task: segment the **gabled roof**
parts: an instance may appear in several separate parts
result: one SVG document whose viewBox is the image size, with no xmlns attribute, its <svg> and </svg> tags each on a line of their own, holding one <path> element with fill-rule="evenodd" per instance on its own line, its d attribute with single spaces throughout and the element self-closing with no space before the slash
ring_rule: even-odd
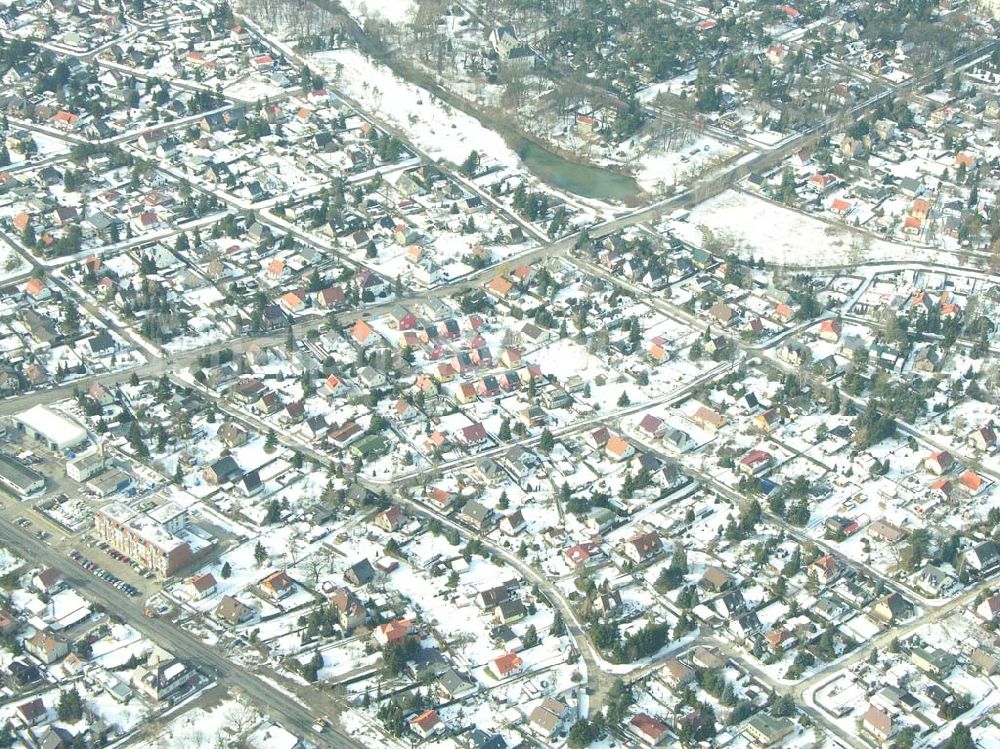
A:
<svg viewBox="0 0 1000 749">
<path fill-rule="evenodd" d="M 352 337 L 359 343 L 363 343 L 374 333 L 374 329 L 367 323 L 363 320 L 359 319 L 352 327 L 351 332 Z"/>
<path fill-rule="evenodd" d="M 425 733 L 429 732 L 442 722 L 440 718 L 435 710 L 431 709 L 425 711 L 410 719 L 410 724 L 418 727 Z"/>
<path fill-rule="evenodd" d="M 613 455 L 620 457 L 627 453 L 631 446 L 627 440 L 617 435 L 612 435 L 605 445 L 607 452 Z"/>
<path fill-rule="evenodd" d="M 523 662 L 521 658 L 516 653 L 507 653 L 496 658 L 491 662 L 499 676 L 505 676 L 515 671 L 520 668 Z"/>
<path fill-rule="evenodd" d="M 189 578 L 188 582 L 197 592 L 202 593 L 212 589 L 216 586 L 217 582 L 213 575 L 209 573 L 204 574 Z"/>
<path fill-rule="evenodd" d="M 870 706 L 863 717 L 864 723 L 880 733 L 889 734 L 892 728 L 892 718 L 886 713 L 874 706 Z"/>
</svg>

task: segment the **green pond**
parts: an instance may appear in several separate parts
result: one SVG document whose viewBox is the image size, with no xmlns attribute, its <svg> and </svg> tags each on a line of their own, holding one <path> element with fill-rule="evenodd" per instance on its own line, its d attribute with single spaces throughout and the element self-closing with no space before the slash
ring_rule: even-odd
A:
<svg viewBox="0 0 1000 749">
<path fill-rule="evenodd" d="M 522 140 L 517 146 L 517 152 L 527 168 L 543 181 L 553 186 L 582 197 L 628 204 L 635 203 L 642 190 L 633 178 L 596 167 L 572 162 L 527 140 Z"/>
</svg>

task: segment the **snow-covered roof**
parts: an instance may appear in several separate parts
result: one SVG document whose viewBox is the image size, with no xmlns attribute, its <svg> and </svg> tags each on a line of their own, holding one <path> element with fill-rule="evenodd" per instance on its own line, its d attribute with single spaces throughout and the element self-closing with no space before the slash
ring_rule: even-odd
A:
<svg viewBox="0 0 1000 749">
<path fill-rule="evenodd" d="M 42 437 L 47 441 L 61 449 L 72 447 L 78 445 L 87 439 L 87 433 L 84 428 L 67 417 L 52 410 L 44 405 L 39 404 L 16 415 L 15 419 L 30 431 Z"/>
</svg>

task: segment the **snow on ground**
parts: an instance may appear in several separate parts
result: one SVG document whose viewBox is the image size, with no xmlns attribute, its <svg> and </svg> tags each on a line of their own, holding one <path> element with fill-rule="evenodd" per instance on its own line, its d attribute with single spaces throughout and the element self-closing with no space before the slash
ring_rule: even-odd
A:
<svg viewBox="0 0 1000 749">
<path fill-rule="evenodd" d="M 88 695 L 86 699 L 87 707 L 97 716 L 113 727 L 117 734 L 123 734 L 133 731 L 148 717 L 149 709 L 142 700 L 133 700 L 127 704 L 122 704 L 116 701 L 109 693 L 103 691 L 96 694 Z"/>
<path fill-rule="evenodd" d="M 29 270 L 29 264 L 14 248 L 7 244 L 3 244 L 0 248 L 0 282 L 5 281 Z"/>
<path fill-rule="evenodd" d="M 220 745 L 225 743 L 237 727 L 247 728 L 256 723 L 258 716 L 257 710 L 238 700 L 229 700 L 210 709 L 200 707 L 187 711 L 164 726 L 156 737 L 149 740 L 143 740 L 136 744 L 136 749 L 158 749 L 162 747 L 191 748 Z"/>
<path fill-rule="evenodd" d="M 9 154 L 12 165 L 21 165 L 28 161 L 36 162 L 47 158 L 65 153 L 69 150 L 65 141 L 59 138 L 37 131 L 32 133 L 32 139 L 38 149 L 29 157 L 24 154 L 12 149 Z"/>
<path fill-rule="evenodd" d="M 353 17 L 361 23 L 368 19 L 377 19 L 384 20 L 392 24 L 399 24 L 407 22 L 411 19 L 415 10 L 415 0 L 341 0 L 340 5 Z"/>
<path fill-rule="evenodd" d="M 734 154 L 738 150 L 712 138 L 703 136 L 685 145 L 675 148 L 659 151 L 654 146 L 640 158 L 635 176 L 637 181 L 647 191 L 656 192 L 686 181 L 696 176 L 714 163 Z"/>
<path fill-rule="evenodd" d="M 509 175 L 527 183 L 531 189 L 542 189 L 555 195 L 577 212 L 570 220 L 570 226 L 579 226 L 610 214 L 612 206 L 599 200 L 586 198 L 539 182 L 501 135 L 489 128 L 474 117 L 452 107 L 424 89 L 395 76 L 389 68 L 366 57 L 357 50 L 343 49 L 309 55 L 309 67 L 320 72 L 332 88 L 355 102 L 362 111 L 377 113 L 381 121 L 395 128 L 402 137 L 431 158 L 461 164 L 473 150 L 479 154 L 481 169 L 487 173 L 475 181 L 483 189 Z M 452 276 L 466 272 L 461 269 L 451 269 Z"/>
<path fill-rule="evenodd" d="M 16 570 L 24 561 L 12 554 L 8 549 L 4 548 L 0 550 L 0 577 Z"/>
<path fill-rule="evenodd" d="M 735 190 L 729 190 L 697 206 L 688 219 L 689 224 L 706 228 L 727 247 L 733 245 L 738 253 L 771 262 L 795 265 L 809 265 L 817 263 L 828 265 L 897 260 L 942 262 L 941 250 L 884 240 L 828 223 L 802 213 Z"/>
<path fill-rule="evenodd" d="M 133 657 L 140 657 L 151 649 L 151 644 L 146 640 L 135 630 L 127 625 L 115 625 L 111 626 L 109 634 L 92 643 L 93 660 L 105 669 L 112 669 L 120 667 L 127 663 Z"/>
<path fill-rule="evenodd" d="M 516 153 L 507 146 L 500 135 L 486 128 L 474 118 L 445 104 L 424 89 L 397 78 L 390 69 L 367 58 L 356 50 L 344 49 L 311 55 L 310 61 L 338 91 L 359 102 L 363 109 L 379 112 L 380 116 L 405 133 L 410 140 L 433 157 L 446 159 L 457 164 L 462 163 L 472 150 L 478 150 L 486 163 L 494 161 L 513 168 L 520 163 Z"/>
<path fill-rule="evenodd" d="M 358 638 L 345 643 L 341 642 L 335 642 L 324 646 L 321 650 L 324 660 L 324 665 L 318 673 L 318 680 L 325 680 L 336 679 L 357 670 L 369 667 L 375 667 L 379 661 L 381 656 L 378 652 L 367 653 L 365 649 L 365 640 Z"/>
<path fill-rule="evenodd" d="M 388 739 L 382 729 L 381 724 L 368 717 L 360 710 L 347 710 L 341 715 L 340 722 L 345 731 L 355 740 L 369 747 L 394 747 L 408 746 L 400 741 Z"/>
<path fill-rule="evenodd" d="M 225 95 L 246 101 L 252 101 L 279 96 L 282 92 L 281 88 L 256 76 L 251 76 L 228 85 L 224 90 Z"/>
</svg>

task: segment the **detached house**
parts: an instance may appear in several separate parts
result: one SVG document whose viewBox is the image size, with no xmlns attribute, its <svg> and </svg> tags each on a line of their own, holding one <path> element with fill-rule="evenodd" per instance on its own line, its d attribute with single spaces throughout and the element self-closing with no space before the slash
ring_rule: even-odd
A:
<svg viewBox="0 0 1000 749">
<path fill-rule="evenodd" d="M 279 302 L 283 309 L 290 314 L 296 314 L 304 310 L 306 306 L 306 301 L 305 294 L 300 291 L 291 291 L 282 295 Z"/>
<path fill-rule="evenodd" d="M 386 510 L 378 514 L 373 521 L 376 526 L 387 532 L 393 532 L 398 530 L 404 526 L 406 522 L 406 517 L 399 506 L 393 505 Z"/>
<path fill-rule="evenodd" d="M 754 425 L 762 431 L 769 432 L 781 423 L 781 418 L 777 409 L 771 408 L 764 411 L 753 418 Z"/>
<path fill-rule="evenodd" d="M 323 309 L 332 309 L 340 307 L 344 305 L 346 301 L 346 297 L 342 288 L 338 286 L 333 286 L 321 290 L 316 293 L 316 305 Z"/>
<path fill-rule="evenodd" d="M 849 202 L 840 198 L 834 198 L 830 205 L 831 212 L 843 216 L 849 213 L 852 207 Z"/>
<path fill-rule="evenodd" d="M 529 715 L 528 722 L 533 732 L 547 738 L 551 737 L 558 731 L 569 712 L 567 705 L 551 697 L 545 697 L 539 705 Z"/>
<path fill-rule="evenodd" d="M 497 276 L 487 284 L 486 290 L 488 294 L 500 300 L 507 300 L 511 295 L 514 289 L 514 284 L 502 276 Z"/>
<path fill-rule="evenodd" d="M 497 678 L 503 679 L 519 672 L 523 665 L 523 660 L 515 653 L 508 653 L 493 659 L 490 663 L 490 669 Z"/>
<path fill-rule="evenodd" d="M 895 727 L 891 716 L 874 706 L 870 706 L 864 715 L 862 721 L 862 726 L 865 731 L 873 736 L 880 742 L 885 742 L 892 736 Z"/>
<path fill-rule="evenodd" d="M 809 188 L 821 194 L 826 192 L 833 188 L 838 182 L 837 176 L 831 174 L 816 174 L 809 178 Z"/>
<path fill-rule="evenodd" d="M 666 685 L 675 691 L 682 688 L 696 679 L 696 671 L 675 658 L 671 658 L 664 665 L 660 673 L 660 677 Z"/>
<path fill-rule="evenodd" d="M 739 470 L 746 475 L 753 476 L 758 476 L 765 472 L 771 467 L 773 460 L 771 454 L 763 450 L 756 449 L 747 454 L 739 463 Z"/>
<path fill-rule="evenodd" d="M 236 626 L 249 620 L 253 615 L 254 611 L 249 606 L 230 596 L 225 596 L 215 610 L 215 615 L 218 620 L 230 626 Z"/>
<path fill-rule="evenodd" d="M 794 723 L 786 718 L 775 718 L 765 712 L 757 712 L 750 720 L 745 727 L 744 734 L 751 739 L 756 747 L 780 746 L 784 739 L 795 731 Z"/>
<path fill-rule="evenodd" d="M 475 500 L 469 500 L 462 509 L 461 514 L 461 519 L 467 524 L 478 531 L 482 531 L 493 525 L 493 511 L 489 508 Z"/>
<path fill-rule="evenodd" d="M 976 608 L 976 614 L 986 621 L 989 622 L 1000 617 L 1000 594 L 994 594 L 981 602 Z"/>
<path fill-rule="evenodd" d="M 473 447 L 485 444 L 488 438 L 485 428 L 482 423 L 477 423 L 461 428 L 456 435 L 456 440 L 466 447 Z"/>
<path fill-rule="evenodd" d="M 663 419 L 651 414 L 646 414 L 639 423 L 638 429 L 651 438 L 656 439 L 661 437 L 666 428 Z"/>
<path fill-rule="evenodd" d="M 834 343 L 838 342 L 842 331 L 842 325 L 838 320 L 833 319 L 829 320 L 825 320 L 821 323 L 818 335 L 820 339 Z"/>
<path fill-rule="evenodd" d="M 526 526 L 526 522 L 520 510 L 515 511 L 503 517 L 499 522 L 500 529 L 507 535 L 516 535 L 522 531 Z"/>
<path fill-rule="evenodd" d="M 621 461 L 628 459 L 635 453 L 635 449 L 628 441 L 617 435 L 614 435 L 610 437 L 605 446 L 605 451 L 612 460 Z"/>
<path fill-rule="evenodd" d="M 284 570 L 273 573 L 260 582 L 259 586 L 266 595 L 273 600 L 277 601 L 289 595 L 294 589 L 294 583 Z"/>
<path fill-rule="evenodd" d="M 32 579 L 31 583 L 34 588 L 40 592 L 46 594 L 52 594 L 63 585 L 63 578 L 61 573 L 53 567 L 47 567 L 38 572 Z"/>
<path fill-rule="evenodd" d="M 808 566 L 808 574 L 818 581 L 820 584 L 825 585 L 829 584 L 837 578 L 840 572 L 840 566 L 836 558 L 830 553 L 820 557 Z"/>
<path fill-rule="evenodd" d="M 356 343 L 362 346 L 366 346 L 371 345 L 377 342 L 378 337 L 375 333 L 374 329 L 364 320 L 358 319 L 351 329 L 351 336 Z"/>
<path fill-rule="evenodd" d="M 509 55 L 510 51 L 520 45 L 521 43 L 517 36 L 515 28 L 511 25 L 505 25 L 494 28 L 490 33 L 489 41 L 497 55 L 503 58 Z"/>
<path fill-rule="evenodd" d="M 941 475 L 950 471 L 955 465 L 955 459 L 948 451 L 939 451 L 933 453 L 924 460 L 924 467 L 930 472 L 936 475 Z"/>
<path fill-rule="evenodd" d="M 335 589 L 329 597 L 330 602 L 337 613 L 339 624 L 344 631 L 349 631 L 364 624 L 366 619 L 365 609 L 359 598 L 347 588 L 340 587 Z"/>
<path fill-rule="evenodd" d="M 634 536 L 625 543 L 624 550 L 624 554 L 636 564 L 640 564 L 658 556 L 662 551 L 662 542 L 659 536 L 655 531 L 643 533 Z"/>
<path fill-rule="evenodd" d="M 979 544 L 966 551 L 962 557 L 962 562 L 965 567 L 979 574 L 983 574 L 993 570 L 1000 565 L 1000 551 L 994 541 L 990 540 Z"/>
<path fill-rule="evenodd" d="M 719 301 L 709 309 L 708 314 L 716 321 L 724 326 L 728 326 L 734 319 L 735 313 L 731 307 Z"/>
<path fill-rule="evenodd" d="M 79 116 L 64 110 L 61 110 L 53 116 L 52 121 L 53 126 L 67 131 L 76 129 L 79 120 Z"/>
<path fill-rule="evenodd" d="M 15 710 L 17 717 L 22 724 L 29 727 L 37 724 L 47 717 L 47 711 L 41 698 L 36 698 L 27 702 L 19 704 Z"/>
<path fill-rule="evenodd" d="M 876 603 L 872 608 L 872 615 L 877 619 L 887 624 L 894 624 L 908 617 L 912 612 L 913 608 L 911 603 L 898 593 L 893 592 L 880 599 Z"/>
<path fill-rule="evenodd" d="M 373 640 L 382 647 L 402 641 L 409 636 L 414 624 L 409 620 L 396 620 L 377 626 L 372 635 Z"/>
<path fill-rule="evenodd" d="M 412 731 L 423 739 L 428 739 L 437 734 L 442 733 L 446 730 L 446 727 L 435 710 L 427 710 L 409 719 L 409 725 Z"/>
<path fill-rule="evenodd" d="M 705 406 L 700 406 L 694 414 L 693 419 L 698 425 L 712 433 L 716 432 L 725 422 L 725 417 Z"/>
<path fill-rule="evenodd" d="M 997 437 L 996 432 L 992 424 L 981 427 L 973 431 L 969 436 L 967 440 L 968 446 L 975 450 L 987 452 L 993 451 L 996 447 Z"/>
<path fill-rule="evenodd" d="M 69 646 L 66 640 L 58 638 L 47 632 L 40 631 L 24 642 L 25 650 L 46 664 L 51 664 L 66 656 L 69 651 Z"/>
<path fill-rule="evenodd" d="M 976 496 L 986 487 L 986 481 L 978 474 L 971 470 L 966 470 L 960 476 L 958 480 L 959 485 L 969 496 Z"/>
<path fill-rule="evenodd" d="M 186 582 L 187 591 L 191 599 L 198 600 L 208 597 L 214 594 L 217 588 L 217 581 L 211 573 L 207 573 L 189 578 Z"/>
<path fill-rule="evenodd" d="M 43 301 L 51 297 L 51 292 L 49 288 L 43 280 L 33 277 L 26 282 L 24 288 L 25 295 L 35 301 Z"/>
</svg>

